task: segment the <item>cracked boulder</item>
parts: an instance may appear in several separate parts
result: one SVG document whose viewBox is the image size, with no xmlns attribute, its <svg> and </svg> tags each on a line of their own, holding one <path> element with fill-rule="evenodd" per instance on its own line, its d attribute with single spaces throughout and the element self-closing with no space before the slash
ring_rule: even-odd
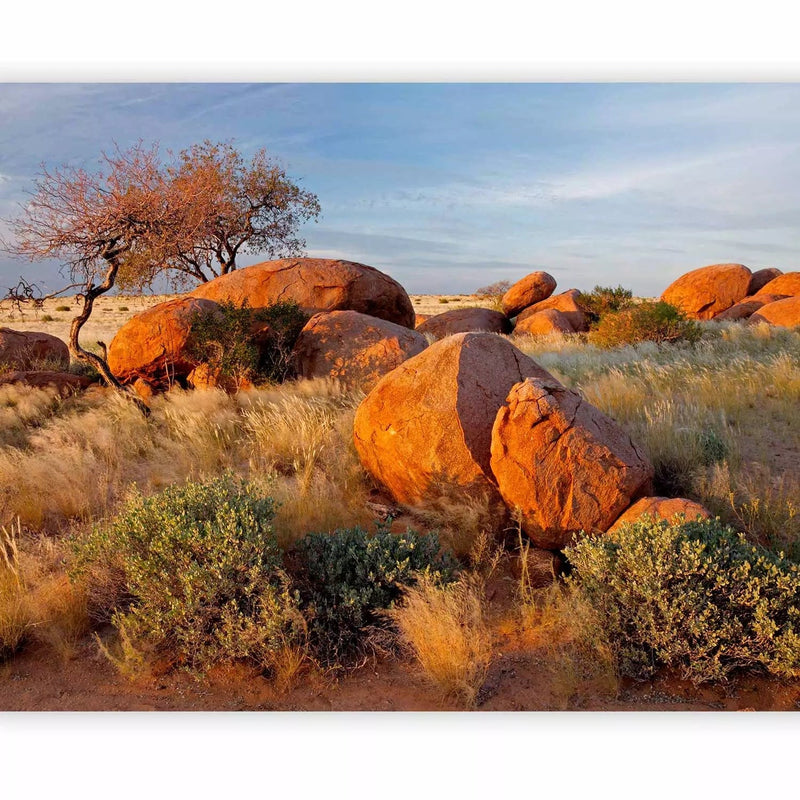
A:
<svg viewBox="0 0 800 800">
<path fill-rule="evenodd" d="M 401 285 L 387 275 L 370 266 L 349 261 L 311 258 L 294 258 L 265 262 L 236 270 L 199 286 L 189 294 L 194 297 L 221 302 L 233 302 L 237 307 L 246 302 L 253 309 L 263 308 L 279 301 L 294 301 L 307 313 L 312 314 L 323 311 L 352 310 L 414 329 L 415 313 L 410 299 Z"/>
<path fill-rule="evenodd" d="M 491 468 L 503 499 L 508 507 L 518 513 L 523 530 L 538 548 L 562 550 L 580 532 L 606 531 L 635 499 L 652 493 L 653 466 L 624 431 L 612 420 L 577 394 L 554 381 L 540 378 L 528 378 L 512 387 L 494 422 L 491 443 Z"/>
<path fill-rule="evenodd" d="M 451 336 L 433 344 L 383 377 L 357 409 L 354 422 L 354 443 L 362 464 L 370 475 L 389 490 L 396 502 L 413 506 L 445 497 L 479 497 L 503 507 L 490 467 L 491 432 L 495 418 L 511 387 L 528 377 L 536 377 L 559 385 L 552 376 L 502 337 L 483 333 L 464 333 Z"/>
<path fill-rule="evenodd" d="M 484 308 L 455 309 L 429 317 L 423 322 L 417 325 L 417 330 L 422 334 L 430 334 L 438 340 L 454 334 L 470 332 L 482 332 L 504 334 L 510 333 L 512 328 L 510 320 L 500 312 Z"/>
<path fill-rule="evenodd" d="M 683 311 L 688 317 L 699 320 L 709 320 L 741 301 L 748 295 L 752 274 L 748 267 L 740 264 L 716 264 L 691 271 L 678 278 L 662 294 L 661 299 Z"/>
<path fill-rule="evenodd" d="M 379 379 L 411 357 L 418 355 L 427 347 L 427 341 L 422 334 L 399 325 L 353 311 L 335 311 L 314 315 L 302 330 L 294 348 L 295 364 L 299 375 L 305 378 L 328 377 L 338 379 L 349 387 L 358 387 L 368 392 Z"/>
</svg>

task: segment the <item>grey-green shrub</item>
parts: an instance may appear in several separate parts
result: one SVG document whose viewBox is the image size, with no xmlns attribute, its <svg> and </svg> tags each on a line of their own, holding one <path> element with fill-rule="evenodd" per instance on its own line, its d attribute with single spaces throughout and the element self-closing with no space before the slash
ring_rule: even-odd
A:
<svg viewBox="0 0 800 800">
<path fill-rule="evenodd" d="M 95 603 L 100 596 L 114 625 L 173 664 L 203 669 L 217 662 L 243 659 L 265 667 L 269 662 L 269 654 L 291 638 L 299 616 L 282 570 L 282 554 L 275 540 L 271 523 L 275 512 L 273 499 L 258 496 L 251 487 L 227 474 L 211 481 L 170 487 L 148 498 L 134 493 L 121 512 L 108 523 L 96 527 L 89 537 L 77 540 L 74 576 L 86 580 Z"/>
<path fill-rule="evenodd" d="M 622 674 L 646 679 L 662 666 L 675 668 L 695 683 L 723 679 L 736 668 L 759 668 L 777 676 L 800 677 L 800 566 L 784 557 L 749 543 L 741 534 L 715 520 L 676 524 L 645 519 L 609 535 L 585 538 L 565 552 L 574 570 L 571 579 L 603 619 Z"/>
</svg>

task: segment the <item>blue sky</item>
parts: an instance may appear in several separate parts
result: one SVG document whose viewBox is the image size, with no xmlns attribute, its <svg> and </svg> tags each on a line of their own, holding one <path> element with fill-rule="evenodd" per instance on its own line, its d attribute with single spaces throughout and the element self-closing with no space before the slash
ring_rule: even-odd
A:
<svg viewBox="0 0 800 800">
<path fill-rule="evenodd" d="M 555 275 L 561 289 L 623 284 L 639 295 L 657 295 L 682 272 L 707 264 L 728 261 L 793 270 L 800 268 L 800 84 L 167 84 L 0 84 L 0 218 L 14 216 L 42 161 L 51 166 L 66 162 L 93 167 L 101 150 L 128 146 L 141 138 L 176 150 L 206 139 L 233 140 L 246 155 L 263 146 L 282 161 L 289 174 L 320 197 L 321 220 L 304 228 L 309 255 L 346 258 L 374 265 L 395 277 L 412 293 L 461 293 L 500 279 L 514 280 L 541 268 Z M 58 283 L 53 265 L 33 265 L 0 255 L 0 287 L 12 284 L 22 272 L 52 287 Z M 243 264 L 262 260 L 248 253 Z"/>
</svg>

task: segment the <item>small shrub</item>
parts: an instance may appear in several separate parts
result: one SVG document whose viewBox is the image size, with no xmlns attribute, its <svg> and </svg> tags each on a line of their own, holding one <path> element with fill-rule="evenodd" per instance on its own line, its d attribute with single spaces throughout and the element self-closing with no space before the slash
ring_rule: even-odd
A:
<svg viewBox="0 0 800 800">
<path fill-rule="evenodd" d="M 597 286 L 589 293 L 581 293 L 578 299 L 578 303 L 591 322 L 597 322 L 605 315 L 631 308 L 634 304 L 632 291 L 619 286 L 615 288 Z"/>
<path fill-rule="evenodd" d="M 687 319 L 680 310 L 662 301 L 657 302 L 645 301 L 631 308 L 604 314 L 589 336 L 589 341 L 601 347 L 608 348 L 630 345 L 645 341 L 653 341 L 659 343 L 672 343 L 682 341 L 693 343 L 699 340 L 701 333 L 700 327 L 692 320 Z"/>
<path fill-rule="evenodd" d="M 661 665 L 678 669 L 694 683 L 723 679 L 736 668 L 760 668 L 778 676 L 800 677 L 800 565 L 751 544 L 740 534 L 716 520 L 675 524 L 647 519 L 622 528 L 611 537 L 586 538 L 565 552 L 575 571 L 572 579 L 603 620 L 621 672 L 641 679 L 651 676 Z"/>
<path fill-rule="evenodd" d="M 136 492 L 116 518 L 96 528 L 90 537 L 77 541 L 74 577 L 87 581 L 90 599 L 102 599 L 115 627 L 137 648 L 141 643 L 160 657 L 178 665 L 203 669 L 217 662 L 244 659 L 266 669 L 272 652 L 284 646 L 293 629 L 302 627 L 281 568 L 281 553 L 275 541 L 271 524 L 275 512 L 272 498 L 257 497 L 251 488 L 228 474 L 208 482 L 174 486 L 146 499 Z"/>
<path fill-rule="evenodd" d="M 129 311 L 129 307 L 127 306 L 119 306 L 118 309 L 118 311 L 123 312 L 127 312 Z"/>
<path fill-rule="evenodd" d="M 55 307 L 56 312 L 66 312 L 70 311 L 70 307 L 67 305 L 60 305 Z"/>
<path fill-rule="evenodd" d="M 41 322 L 49 322 L 56 321 L 56 318 L 49 314 L 43 314 L 40 319 Z"/>
<path fill-rule="evenodd" d="M 298 543 L 297 549 L 301 564 L 301 593 L 310 616 L 309 634 L 311 643 L 321 660 L 328 663 L 343 663 L 360 653 L 368 627 L 381 627 L 380 610 L 388 608 L 398 599 L 404 586 L 413 585 L 420 576 L 426 576 L 435 581 L 450 581 L 456 567 L 455 561 L 447 554 L 441 556 L 439 538 L 434 534 L 423 536 L 411 530 L 400 536 L 389 533 L 388 524 L 379 525 L 375 535 L 370 535 L 360 527 L 335 531 L 331 534 L 310 534 Z"/>
<path fill-rule="evenodd" d="M 240 307 L 231 302 L 223 302 L 213 311 L 196 312 L 191 318 L 192 338 L 189 348 L 190 357 L 198 364 L 208 364 L 212 372 L 237 381 L 282 381 L 291 375 L 292 369 L 292 349 L 308 317 L 295 302 L 275 302 L 266 308 L 252 309 L 245 303 Z"/>
<path fill-rule="evenodd" d="M 498 311 L 502 311 L 502 298 L 511 286 L 511 281 L 506 280 L 502 280 L 480 288 L 475 291 L 475 294 L 482 304 Z"/>
<path fill-rule="evenodd" d="M 449 299 L 444 297 L 441 297 L 438 299 L 438 303 L 443 304 L 447 304 L 451 301 Z"/>
</svg>

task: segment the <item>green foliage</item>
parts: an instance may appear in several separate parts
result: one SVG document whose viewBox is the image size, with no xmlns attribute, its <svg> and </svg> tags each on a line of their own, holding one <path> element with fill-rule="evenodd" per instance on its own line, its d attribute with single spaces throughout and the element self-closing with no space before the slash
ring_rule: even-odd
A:
<svg viewBox="0 0 800 800">
<path fill-rule="evenodd" d="M 672 343 L 681 341 L 692 342 L 698 341 L 701 335 L 701 330 L 695 322 L 686 318 L 680 310 L 665 302 L 646 301 L 620 311 L 614 311 L 604 314 L 589 335 L 590 342 L 599 346 L 608 348 L 634 344 L 644 341 L 653 341 L 659 343 Z"/>
<path fill-rule="evenodd" d="M 76 540 L 73 578 L 84 579 L 95 602 L 102 595 L 115 627 L 173 664 L 201 669 L 222 661 L 245 659 L 263 667 L 269 664 L 269 655 L 291 637 L 300 616 L 289 593 L 271 523 L 275 512 L 273 500 L 257 496 L 251 487 L 227 474 L 207 482 L 174 486 L 148 498 L 135 493 L 115 519 L 96 528 L 89 537 Z"/>
<path fill-rule="evenodd" d="M 615 288 L 596 285 L 591 293 L 581 293 L 578 299 L 578 303 L 591 322 L 598 322 L 605 314 L 617 312 L 632 307 L 634 304 L 632 291 L 620 286 Z"/>
<path fill-rule="evenodd" d="M 661 665 L 679 669 L 684 677 L 696 683 L 724 679 L 735 668 L 760 668 L 778 676 L 800 677 L 800 565 L 748 542 L 743 536 L 715 519 L 673 525 L 647 518 L 610 535 L 584 539 L 565 552 L 575 572 L 571 579 L 603 619 L 621 672 L 637 678 L 650 677 Z"/>
<path fill-rule="evenodd" d="M 403 535 L 391 534 L 388 523 L 377 526 L 376 534 L 370 535 L 360 527 L 338 530 L 330 534 L 309 534 L 297 544 L 301 565 L 301 594 L 310 619 L 309 635 L 311 643 L 321 660 L 330 663 L 342 663 L 357 654 L 362 646 L 368 628 L 386 624 L 376 612 L 391 607 L 399 597 L 403 586 L 413 585 L 422 574 L 436 581 L 448 582 L 453 577 L 457 564 L 450 554 L 440 554 L 440 542 L 436 534 L 423 536 L 410 529 Z"/>
<path fill-rule="evenodd" d="M 219 309 L 197 312 L 191 317 L 192 338 L 189 348 L 190 357 L 198 364 L 208 364 L 211 371 L 229 379 L 238 380 L 279 382 L 290 376 L 292 369 L 292 349 L 308 317 L 294 301 L 279 301 L 264 308 L 252 309 L 245 303 L 238 307 L 232 302 L 219 303 Z"/>
<path fill-rule="evenodd" d="M 59 312 L 66 312 L 70 311 L 70 307 L 67 305 L 60 305 L 56 306 L 55 310 Z"/>
</svg>

